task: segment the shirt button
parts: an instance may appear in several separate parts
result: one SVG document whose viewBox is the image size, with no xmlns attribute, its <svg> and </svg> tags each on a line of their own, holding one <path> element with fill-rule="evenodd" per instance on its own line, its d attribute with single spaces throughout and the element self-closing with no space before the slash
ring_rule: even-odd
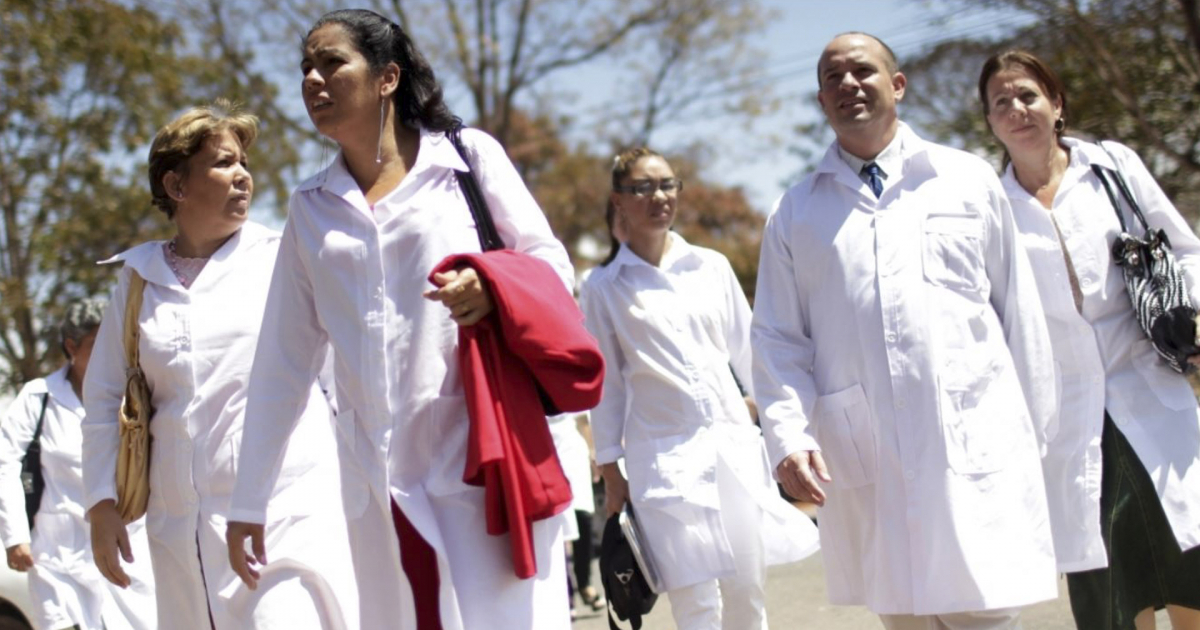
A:
<svg viewBox="0 0 1200 630">
<path fill-rule="evenodd" d="M 897 399 L 895 402 L 895 406 L 900 409 L 904 409 L 906 405 L 906 401 L 905 400 L 901 398 L 902 399 Z"/>
<path fill-rule="evenodd" d="M 896 341 L 897 337 L 898 336 L 894 333 L 890 333 L 890 332 L 886 334 L 885 338 L 888 343 L 893 343 Z"/>
<path fill-rule="evenodd" d="M 1092 280 L 1088 278 L 1085 278 L 1081 280 L 1081 286 L 1086 287 L 1084 288 L 1091 287 L 1092 283 Z"/>
<path fill-rule="evenodd" d="M 915 472 L 912 470 L 905 470 L 904 475 L 905 479 L 911 481 L 916 478 L 915 477 Z"/>
</svg>

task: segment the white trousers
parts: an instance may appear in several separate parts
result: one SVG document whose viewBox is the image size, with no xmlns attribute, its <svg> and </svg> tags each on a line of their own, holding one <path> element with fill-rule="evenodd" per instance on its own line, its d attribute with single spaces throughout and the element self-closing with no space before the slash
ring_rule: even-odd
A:
<svg viewBox="0 0 1200 630">
<path fill-rule="evenodd" d="M 748 493 L 743 491 L 732 470 L 719 457 L 717 471 L 722 523 L 733 553 L 736 575 L 673 590 L 667 592 L 676 626 L 680 630 L 768 630 L 765 608 L 766 563 L 760 527 L 762 520 L 761 510 Z"/>
<path fill-rule="evenodd" d="M 1008 608 L 991 610 L 948 614 L 944 615 L 879 615 L 886 630 L 1022 630 L 1019 618 L 1020 608 Z"/>
</svg>

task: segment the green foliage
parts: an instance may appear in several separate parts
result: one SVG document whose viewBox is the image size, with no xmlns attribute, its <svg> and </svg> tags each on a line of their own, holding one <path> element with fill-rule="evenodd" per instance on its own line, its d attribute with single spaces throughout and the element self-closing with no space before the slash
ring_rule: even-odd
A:
<svg viewBox="0 0 1200 630">
<path fill-rule="evenodd" d="M 253 92 L 254 84 L 241 80 L 254 75 L 219 72 L 213 62 L 181 51 L 186 43 L 181 27 L 148 9 L 106 0 L 0 0 L 0 109 L 0 389 L 13 390 L 23 382 L 47 372 L 60 360 L 55 325 L 69 300 L 108 292 L 113 276 L 113 268 L 93 264 L 142 241 L 165 236 L 173 230 L 163 216 L 149 204 L 143 154 L 157 129 L 181 110 L 220 95 L 237 96 Z M 269 167 L 255 169 L 260 181 L 283 183 L 277 171 L 296 155 L 285 153 Z M 273 98 L 273 91 L 260 85 L 262 97 Z M 283 150 L 266 143 L 272 152 Z"/>
<path fill-rule="evenodd" d="M 1035 18 L 1028 26 L 998 38 L 975 38 L 945 42 L 903 62 L 910 84 L 903 115 L 940 139 L 956 145 L 989 152 L 998 161 L 1002 150 L 991 136 L 978 104 L 977 85 L 981 64 L 990 54 L 1011 48 L 1029 49 L 1047 62 L 1064 80 L 1068 97 L 1068 131 L 1087 137 L 1122 141 L 1139 153 L 1180 210 L 1194 220 L 1200 217 L 1200 114 L 1200 21 L 1194 1 L 1183 0 L 963 0 L 965 8 L 999 7 L 1028 14 Z"/>
</svg>

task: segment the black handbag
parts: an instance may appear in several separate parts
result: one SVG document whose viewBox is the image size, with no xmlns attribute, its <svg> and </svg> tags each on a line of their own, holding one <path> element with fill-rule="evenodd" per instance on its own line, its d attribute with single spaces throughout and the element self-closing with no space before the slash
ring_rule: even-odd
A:
<svg viewBox="0 0 1200 630">
<path fill-rule="evenodd" d="M 465 172 L 455 170 L 456 177 L 476 225 L 481 251 L 485 252 L 506 249 L 494 224 L 491 213 L 481 188 L 471 169 L 471 162 L 461 138 L 461 131 L 465 128 L 460 124 L 456 127 L 446 132 L 446 136 L 451 142 L 469 170 Z M 546 416 L 559 415 L 561 412 L 541 386 L 535 382 L 537 392 Z"/>
<path fill-rule="evenodd" d="M 1114 241 L 1111 250 L 1114 262 L 1121 268 L 1129 297 L 1137 320 L 1159 354 L 1174 371 L 1187 374 L 1195 368 L 1187 360 L 1200 352 L 1196 342 L 1196 310 L 1190 299 L 1184 274 L 1172 252 L 1168 237 L 1164 230 L 1151 228 L 1122 175 L 1116 170 L 1094 164 L 1090 167 L 1104 187 L 1121 225 L 1121 232 Z M 1141 237 L 1131 234 L 1121 207 L 1122 199 L 1140 224 L 1143 233 Z"/>
<path fill-rule="evenodd" d="M 603 531 L 599 560 L 600 578 L 607 599 L 609 611 L 608 619 L 610 630 L 620 630 L 613 618 L 614 613 L 619 620 L 629 620 L 632 630 L 639 630 L 642 626 L 642 617 L 651 611 L 657 599 L 657 595 L 651 587 L 637 559 L 634 549 L 626 537 L 621 524 L 621 514 L 614 514 L 608 518 Z M 631 506 L 625 508 L 631 512 Z"/>
<path fill-rule="evenodd" d="M 34 434 L 23 458 L 20 476 L 25 496 L 25 504 L 29 526 L 33 528 L 34 518 L 39 509 L 45 486 L 40 457 L 41 453 L 40 438 L 49 397 L 49 393 L 42 393 L 41 398 L 41 407 Z"/>
</svg>

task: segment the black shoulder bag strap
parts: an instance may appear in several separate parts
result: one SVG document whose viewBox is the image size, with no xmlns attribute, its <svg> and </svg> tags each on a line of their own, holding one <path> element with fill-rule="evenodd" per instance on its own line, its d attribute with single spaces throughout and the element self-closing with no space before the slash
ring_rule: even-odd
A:
<svg viewBox="0 0 1200 630">
<path fill-rule="evenodd" d="M 455 174 L 476 225 L 481 248 L 484 252 L 504 249 L 505 246 L 496 229 L 485 198 L 471 167 L 471 161 L 468 156 L 465 146 L 461 138 L 461 132 L 464 127 L 461 125 L 445 133 L 460 156 L 467 165 L 469 170 L 465 172 L 455 170 Z"/>
<path fill-rule="evenodd" d="M 41 450 L 40 441 L 49 397 L 49 393 L 42 393 L 41 398 L 41 407 L 33 436 L 22 460 L 21 480 L 26 497 L 26 511 L 30 527 L 32 528 L 35 516 L 40 506 L 40 502 L 44 489 L 44 479 L 41 468 L 40 460 Z"/>
<path fill-rule="evenodd" d="M 455 170 L 455 175 L 475 221 L 482 252 L 505 249 L 505 246 L 496 229 L 485 198 L 472 170 L 465 172 Z M 446 132 L 446 136 L 451 142 L 460 156 L 471 170 L 471 162 L 461 138 L 461 132 L 464 128 L 461 124 L 455 128 Z M 535 383 L 539 397 L 546 415 L 557 415 L 560 411 L 539 383 Z"/>
<path fill-rule="evenodd" d="M 1149 225 L 1120 171 L 1116 169 L 1111 169 L 1094 163 L 1091 168 L 1102 184 L 1121 225 L 1122 232 L 1130 234 L 1129 229 L 1116 194 L 1114 192 L 1111 182 L 1115 182 L 1117 188 L 1125 201 L 1142 227 L 1143 233 L 1149 231 Z M 1101 143 L 1097 143 L 1112 159 L 1116 165 L 1116 157 Z"/>
</svg>

